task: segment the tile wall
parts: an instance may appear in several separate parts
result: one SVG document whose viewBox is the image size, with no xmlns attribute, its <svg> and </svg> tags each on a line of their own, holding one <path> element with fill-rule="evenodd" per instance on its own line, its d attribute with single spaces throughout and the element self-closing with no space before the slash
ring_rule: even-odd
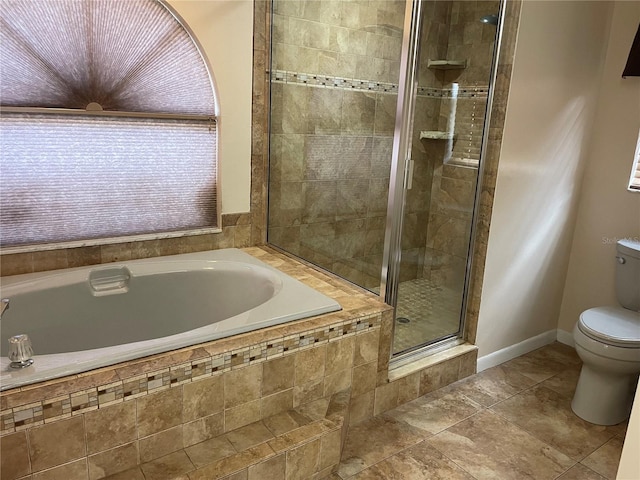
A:
<svg viewBox="0 0 640 480">
<path fill-rule="evenodd" d="M 273 49 L 271 91 L 271 151 L 269 211 L 269 242 L 369 289 L 379 286 L 398 83 L 404 2 L 370 1 L 320 2 L 281 2 L 274 3 Z M 465 263 L 476 171 L 450 167 L 443 172 L 446 142 L 419 140 L 421 130 L 446 130 L 452 105 L 451 82 L 461 84 L 456 109 L 456 139 L 452 145 L 454 157 L 479 159 L 479 140 L 484 116 L 495 26 L 480 24 L 480 16 L 498 11 L 498 2 L 457 2 L 429 1 L 425 3 L 418 95 L 416 101 L 412 156 L 416 160 L 412 188 L 407 194 L 402 249 L 401 282 L 430 275 L 434 264 L 436 282 L 443 277 L 458 288 Z M 427 68 L 428 59 L 459 59 L 468 60 L 467 69 L 452 71 Z"/>
<path fill-rule="evenodd" d="M 435 145 L 439 141 L 423 140 L 422 145 L 430 158 L 435 160 L 430 202 L 432 206 L 428 220 L 425 258 L 422 272 L 424 277 L 455 292 L 461 298 L 463 286 L 477 178 L 477 162 L 479 158 L 496 29 L 493 25 L 481 23 L 479 19 L 488 14 L 498 13 L 499 5 L 497 1 L 481 1 L 477 2 L 451 2 L 447 17 L 450 26 L 447 33 L 446 59 L 467 61 L 466 69 L 436 70 L 435 75 L 441 86 L 449 95 L 452 83 L 459 83 L 458 97 L 455 103 L 455 136 L 450 152 L 434 152 L 438 148 L 446 150 L 447 145 Z M 444 99 L 438 122 L 438 130 L 447 130 L 448 116 L 452 107 L 452 99 Z M 461 160 L 466 161 L 466 167 L 455 163 Z M 422 59 L 423 65 L 428 65 L 423 51 Z M 505 92 L 497 92 L 496 97 L 500 98 Z M 450 155 L 451 163 L 443 160 Z"/>
<path fill-rule="evenodd" d="M 271 86 L 271 162 L 269 194 L 269 242 L 364 286 L 375 287 L 379 282 L 396 103 L 405 1 L 359 1 L 327 2 L 307 1 L 293 2 L 284 0 L 274 2 L 272 79 Z"/>
<path fill-rule="evenodd" d="M 222 215 L 223 228 L 221 233 L 217 233 L 113 244 L 11 254 L 3 254 L 0 258 L 0 272 L 1 276 L 68 268 L 168 255 L 234 247 L 240 248 L 252 245 L 252 215 L 248 213 Z"/>
</svg>

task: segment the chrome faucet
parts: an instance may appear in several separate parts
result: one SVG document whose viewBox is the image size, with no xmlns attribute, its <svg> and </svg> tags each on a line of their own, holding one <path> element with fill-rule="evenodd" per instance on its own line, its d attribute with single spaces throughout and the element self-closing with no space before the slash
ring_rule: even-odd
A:
<svg viewBox="0 0 640 480">
<path fill-rule="evenodd" d="M 28 336 L 29 335 L 22 334 L 13 336 L 8 340 L 9 344 L 9 351 L 7 356 L 11 362 L 9 366 L 10 368 L 19 369 L 27 367 L 33 364 L 34 362 L 33 358 L 34 354 L 31 342 Z"/>
<path fill-rule="evenodd" d="M 9 347 L 8 357 L 11 362 L 9 366 L 11 368 L 18 369 L 27 367 L 33 364 L 35 362 L 32 358 L 34 355 L 33 349 L 28 335 L 20 334 L 11 337 L 8 339 Z M 0 299 L 0 318 L 9 307 L 10 301 L 8 298 Z"/>
</svg>

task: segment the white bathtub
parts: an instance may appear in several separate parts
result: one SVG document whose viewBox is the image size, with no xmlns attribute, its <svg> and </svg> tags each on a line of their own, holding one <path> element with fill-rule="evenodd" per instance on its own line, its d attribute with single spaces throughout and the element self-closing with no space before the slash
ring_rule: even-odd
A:
<svg viewBox="0 0 640 480">
<path fill-rule="evenodd" d="M 1 298 L 10 298 L 10 307 L 0 319 L 1 357 L 0 390 L 63 376 L 258 329 L 340 309 L 337 302 L 236 248 L 49 272 L 5 277 L 0 280 Z M 18 370 L 10 368 L 7 353 L 9 337 L 18 334 L 29 334 L 35 355 L 33 366 Z"/>
</svg>

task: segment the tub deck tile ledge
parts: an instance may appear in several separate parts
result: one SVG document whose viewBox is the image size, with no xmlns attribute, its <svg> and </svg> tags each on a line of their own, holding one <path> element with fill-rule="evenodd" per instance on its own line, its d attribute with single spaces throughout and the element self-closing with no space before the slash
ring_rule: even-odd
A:
<svg viewBox="0 0 640 480">
<path fill-rule="evenodd" d="M 49 412 L 56 412 L 55 419 L 65 418 L 143 396 L 149 393 L 182 385 L 197 379 L 213 376 L 273 359 L 354 335 L 359 335 L 381 326 L 382 314 L 390 311 L 391 307 L 385 304 L 376 296 L 344 281 L 314 269 L 267 247 L 250 247 L 244 251 L 321 291 L 332 291 L 332 296 L 342 307 L 341 311 L 311 317 L 242 334 L 118 364 L 91 371 L 0 392 L 0 436 L 47 422 Z M 71 409 L 66 408 L 71 402 Z"/>
</svg>

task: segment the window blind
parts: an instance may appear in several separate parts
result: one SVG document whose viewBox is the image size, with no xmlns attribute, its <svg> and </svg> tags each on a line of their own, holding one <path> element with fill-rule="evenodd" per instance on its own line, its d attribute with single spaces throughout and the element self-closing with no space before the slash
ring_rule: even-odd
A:
<svg viewBox="0 0 640 480">
<path fill-rule="evenodd" d="M 31 0 L 4 0 L 0 12 L 0 99 L 3 108 L 0 123 L 0 246 L 9 247 L 218 228 L 217 102 L 212 77 L 198 44 L 166 4 L 155 0 L 59 0 L 39 3 Z"/>
<path fill-rule="evenodd" d="M 85 109 L 90 102 L 96 102 L 106 110 L 213 115 L 217 113 L 210 74 L 200 51 L 190 35 L 162 3 L 154 0 L 57 0 L 53 1 L 3 0 L 0 10 L 0 47 L 1 71 L 0 96 L 3 106 L 61 107 Z"/>
<path fill-rule="evenodd" d="M 216 187 L 217 169 L 210 156 L 216 149 L 215 123 L 191 121 L 44 115 L 9 115 L 0 117 L 0 184 L 0 243 L 5 246 L 58 242 L 193 229 L 215 226 Z"/>
</svg>

